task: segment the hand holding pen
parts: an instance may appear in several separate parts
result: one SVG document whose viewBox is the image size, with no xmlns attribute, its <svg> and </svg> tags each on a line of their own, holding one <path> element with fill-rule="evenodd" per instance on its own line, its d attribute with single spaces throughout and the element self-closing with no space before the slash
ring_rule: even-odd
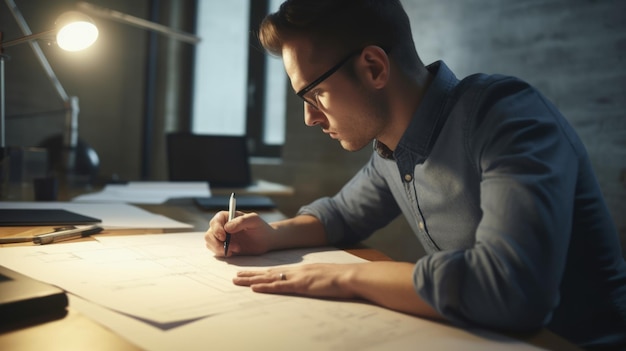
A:
<svg viewBox="0 0 626 351">
<path fill-rule="evenodd" d="M 236 208 L 236 204 L 235 193 L 231 193 L 230 199 L 229 202 L 229 214 L 228 219 L 229 221 L 235 218 Z M 225 258 L 227 256 L 231 238 L 231 234 L 230 233 L 226 233 L 226 237 L 224 243 L 224 254 Z"/>
</svg>

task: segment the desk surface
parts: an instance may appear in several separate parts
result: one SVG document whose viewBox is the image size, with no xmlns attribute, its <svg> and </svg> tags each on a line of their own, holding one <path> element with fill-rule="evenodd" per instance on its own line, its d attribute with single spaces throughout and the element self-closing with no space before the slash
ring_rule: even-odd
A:
<svg viewBox="0 0 626 351">
<path fill-rule="evenodd" d="M 0 349 L 6 350 L 139 350 L 139 348 L 102 326 L 74 310 L 70 307 L 66 316 L 59 319 L 48 321 L 34 321 L 30 324 L 22 324 L 9 327 L 0 328 Z M 213 213 L 199 210 L 192 202 L 180 198 L 163 205 L 145 205 L 139 206 L 151 212 L 162 214 L 179 221 L 193 224 L 195 231 L 203 231 L 208 227 L 208 223 Z M 546 330 L 535 333 L 522 335 L 518 334 L 508 334 L 512 337 L 549 350 L 579 350 L 578 348 Z M 363 246 L 345 250 L 355 255 L 368 260 L 390 260 L 390 258 L 375 250 Z M 280 219 L 283 215 L 276 211 L 268 211 L 260 214 L 268 220 Z M 121 230 L 115 234 L 124 234 Z"/>
</svg>

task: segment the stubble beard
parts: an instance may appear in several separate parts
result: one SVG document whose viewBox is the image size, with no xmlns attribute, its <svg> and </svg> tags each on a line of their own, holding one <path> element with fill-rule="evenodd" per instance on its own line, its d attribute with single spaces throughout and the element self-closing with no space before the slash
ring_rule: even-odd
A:
<svg viewBox="0 0 626 351">
<path fill-rule="evenodd" d="M 358 121 L 353 124 L 360 129 L 360 132 L 351 139 L 353 140 L 339 139 L 338 140 L 344 150 L 352 152 L 360 151 L 366 146 L 371 144 L 374 139 L 378 137 L 388 123 L 384 113 L 381 113 L 381 110 L 373 106 L 372 112 L 369 113 Z"/>
</svg>

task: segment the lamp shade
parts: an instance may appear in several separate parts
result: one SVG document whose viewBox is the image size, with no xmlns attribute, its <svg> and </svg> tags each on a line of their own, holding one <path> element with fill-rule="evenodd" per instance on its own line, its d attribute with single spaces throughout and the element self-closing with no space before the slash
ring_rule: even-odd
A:
<svg viewBox="0 0 626 351">
<path fill-rule="evenodd" d="M 98 30 L 92 20 L 85 14 L 75 11 L 69 11 L 59 16 L 56 22 L 57 34 L 57 44 L 63 49 L 67 51 L 80 51 L 92 45 L 96 40 L 98 36 Z"/>
</svg>

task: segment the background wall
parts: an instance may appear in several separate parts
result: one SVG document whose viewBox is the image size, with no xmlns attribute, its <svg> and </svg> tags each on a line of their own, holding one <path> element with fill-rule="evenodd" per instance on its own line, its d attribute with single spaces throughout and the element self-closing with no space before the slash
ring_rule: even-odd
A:
<svg viewBox="0 0 626 351">
<path fill-rule="evenodd" d="M 622 236 L 622 247 L 626 249 L 626 20 L 626 0 L 402 0 L 411 18 L 416 45 L 423 60 L 428 63 L 442 58 L 460 78 L 475 72 L 500 73 L 515 75 L 535 85 L 559 107 L 581 136 L 589 151 L 603 191 Z M 69 95 L 79 95 L 81 108 L 79 125 L 81 138 L 94 147 L 101 158 L 100 176 L 104 181 L 115 175 L 127 180 L 140 179 L 141 127 L 144 111 L 147 32 L 114 22 L 97 21 L 102 31 L 97 45 L 84 53 L 66 54 L 52 46 L 43 48 Z M 286 145 L 280 165 L 254 164 L 253 171 L 255 177 L 293 185 L 297 193 L 293 197 L 275 199 L 287 215 L 295 213 L 300 206 L 321 196 L 331 196 L 369 159 L 370 149 L 348 154 L 318 130 L 304 126 L 301 101 L 289 94 Z M 28 46 L 21 45 L 6 51 L 12 58 L 7 63 L 7 114 L 14 117 L 7 122 L 8 145 L 36 145 L 43 137 L 62 131 L 63 119 L 62 106 L 47 83 Z M 367 242 L 397 259 L 413 261 L 422 254 L 405 221 L 400 217 L 389 227 L 379 232 Z M 75 2 L 67 0 L 16 0 L 35 33 L 47 29 L 58 15 Z M 164 154 L 160 142 L 164 130 L 177 127 L 187 117 L 183 106 L 171 110 L 158 99 L 159 129 L 152 132 L 155 139 L 153 173 L 156 179 L 164 177 Z M 149 18 L 149 0 L 91 0 L 95 4 L 144 18 Z M 21 35 L 2 2 L 0 6 L 0 27 L 8 41 Z M 186 85 L 175 81 L 161 82 L 165 90 Z M 164 11 L 164 22 L 177 22 L 167 15 L 177 15 L 171 11 Z M 171 8 L 181 1 L 161 1 Z M 189 21 L 184 21 L 178 26 L 190 26 Z M 182 50 L 173 46 L 169 52 Z M 175 67 L 187 69 L 185 63 Z"/>
</svg>

